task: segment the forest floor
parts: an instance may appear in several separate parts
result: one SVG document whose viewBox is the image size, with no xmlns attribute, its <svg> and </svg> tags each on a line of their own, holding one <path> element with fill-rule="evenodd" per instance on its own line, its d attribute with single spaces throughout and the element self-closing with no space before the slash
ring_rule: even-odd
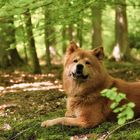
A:
<svg viewBox="0 0 140 140">
<path fill-rule="evenodd" d="M 71 140 L 86 140 L 86 137 L 93 137 L 88 139 L 93 139 L 98 136 L 100 139 L 109 132 L 115 129 L 119 125 L 115 122 L 106 122 L 93 129 L 81 129 L 77 127 L 59 126 L 59 125 L 47 128 L 42 128 L 40 125 L 43 120 L 59 117 L 64 115 L 65 109 L 66 97 L 62 88 L 62 81 L 61 77 L 62 71 L 62 66 L 59 67 L 55 67 L 51 73 L 44 74 L 38 75 L 40 74 L 31 74 L 27 72 L 24 72 L 21 70 L 12 71 L 8 70 L 4 71 L 0 71 L 0 140 Z M 140 80 L 140 64 L 128 63 L 123 63 L 105 62 L 106 65 L 110 74 L 116 77 L 119 77 L 129 81 L 136 81 Z M 140 121 L 127 125 L 119 129 L 112 134 L 108 139 L 115 140 L 140 140 Z"/>
</svg>

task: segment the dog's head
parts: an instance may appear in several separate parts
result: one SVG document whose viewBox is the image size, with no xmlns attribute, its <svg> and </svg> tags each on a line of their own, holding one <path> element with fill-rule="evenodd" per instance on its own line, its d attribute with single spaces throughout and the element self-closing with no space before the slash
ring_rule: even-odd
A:
<svg viewBox="0 0 140 140">
<path fill-rule="evenodd" d="M 102 72 L 102 69 L 101 64 L 104 57 L 103 47 L 102 49 L 102 47 L 96 48 L 97 49 L 87 51 L 82 49 L 77 46 L 75 42 L 71 42 L 68 48 L 67 49 L 65 58 L 64 67 L 64 73 L 68 75 L 68 76 L 74 80 L 81 81 L 89 81 L 87 80 L 92 79 L 97 80 L 95 79 L 99 77 Z"/>
</svg>

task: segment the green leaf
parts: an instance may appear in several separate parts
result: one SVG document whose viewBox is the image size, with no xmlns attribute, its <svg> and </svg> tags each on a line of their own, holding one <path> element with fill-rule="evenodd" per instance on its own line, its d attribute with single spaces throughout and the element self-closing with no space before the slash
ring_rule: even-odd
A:
<svg viewBox="0 0 140 140">
<path fill-rule="evenodd" d="M 107 94 L 105 93 L 108 92 L 108 89 L 105 89 L 101 91 L 101 94 L 103 95 Z"/>
<path fill-rule="evenodd" d="M 132 102 L 129 102 L 128 105 L 129 107 L 134 108 L 135 106 L 136 105 Z"/>
<path fill-rule="evenodd" d="M 112 91 L 117 92 L 117 88 L 115 87 L 114 87 L 110 90 L 114 90 Z"/>
<path fill-rule="evenodd" d="M 118 118 L 122 118 L 122 117 L 126 116 L 126 112 L 124 111 L 120 113 L 119 113 L 117 117 Z"/>
<path fill-rule="evenodd" d="M 119 107 L 115 109 L 112 111 L 115 113 L 121 112 L 120 111 L 123 109 Z"/>
<path fill-rule="evenodd" d="M 101 92 L 102 96 L 109 98 L 111 100 L 115 100 L 115 99 L 117 95 L 117 94 L 114 90 L 116 89 L 106 89 Z"/>
<path fill-rule="evenodd" d="M 126 99 L 126 95 L 122 93 L 119 93 L 118 96 L 117 95 L 115 101 L 118 102 L 119 102 L 123 99 Z"/>
<path fill-rule="evenodd" d="M 110 94 L 110 99 L 113 100 L 115 100 L 117 96 L 117 93 L 112 91 L 111 96 Z"/>
<path fill-rule="evenodd" d="M 119 93 L 119 97 L 120 96 L 124 99 L 126 99 L 126 94 L 123 93 Z"/>
<path fill-rule="evenodd" d="M 116 108 L 119 104 L 120 103 L 113 102 L 110 107 L 112 108 L 110 109 L 112 109 Z"/>
<path fill-rule="evenodd" d="M 103 94 L 110 99 L 111 94 L 112 96 L 112 91 L 109 90 L 105 93 Z"/>
<path fill-rule="evenodd" d="M 119 125 L 123 125 L 126 121 L 126 119 L 127 118 L 123 117 L 118 119 L 118 123 Z"/>
<path fill-rule="evenodd" d="M 134 111 L 130 108 L 128 107 L 126 111 L 127 113 L 126 119 L 128 120 L 133 118 L 134 116 Z"/>
</svg>

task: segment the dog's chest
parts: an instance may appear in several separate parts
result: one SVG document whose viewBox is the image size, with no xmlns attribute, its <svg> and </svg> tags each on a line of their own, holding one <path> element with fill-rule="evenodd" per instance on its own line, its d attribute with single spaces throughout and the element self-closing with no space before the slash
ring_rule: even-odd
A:
<svg viewBox="0 0 140 140">
<path fill-rule="evenodd" d="M 72 108 L 73 115 L 76 117 L 82 116 L 90 110 L 91 111 L 92 111 L 91 108 L 91 106 L 94 106 L 92 104 L 88 105 L 90 104 L 86 105 L 88 104 L 78 103 L 80 104 L 76 103 L 78 104 L 74 104 L 74 106 L 71 106 Z"/>
<path fill-rule="evenodd" d="M 81 116 L 82 112 L 82 108 L 78 107 L 80 108 L 75 108 L 74 111 L 74 116 L 77 117 Z"/>
</svg>

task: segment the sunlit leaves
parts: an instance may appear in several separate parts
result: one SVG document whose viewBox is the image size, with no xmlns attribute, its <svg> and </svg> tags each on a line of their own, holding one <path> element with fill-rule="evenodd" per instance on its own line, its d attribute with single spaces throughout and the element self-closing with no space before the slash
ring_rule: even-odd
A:
<svg viewBox="0 0 140 140">
<path fill-rule="evenodd" d="M 126 94 L 122 93 L 118 93 L 117 90 L 117 88 L 113 88 L 111 89 L 106 89 L 101 92 L 102 96 L 106 97 L 112 101 L 112 103 L 110 107 L 113 111 L 115 113 L 117 113 L 118 123 L 119 125 L 120 123 L 120 125 L 125 123 L 128 120 L 132 119 L 134 117 L 134 113 L 133 109 L 135 106 L 136 105 L 132 102 L 128 102 L 126 96 Z M 121 104 L 121 101 L 124 101 L 125 100 L 129 103 Z"/>
<path fill-rule="evenodd" d="M 17 0 L 19 1 L 15 0 L 10 0 L 12 1 L 7 1 L 5 2 L 0 10 L 0 17 L 6 17 L 4 16 L 8 17 L 13 15 L 17 15 L 24 14 L 24 11 L 25 13 L 27 9 L 34 10 L 35 10 L 46 5 L 51 4 L 49 3 L 53 1 L 52 0 L 48 1 L 42 0 L 38 1 L 32 0 Z"/>
</svg>

